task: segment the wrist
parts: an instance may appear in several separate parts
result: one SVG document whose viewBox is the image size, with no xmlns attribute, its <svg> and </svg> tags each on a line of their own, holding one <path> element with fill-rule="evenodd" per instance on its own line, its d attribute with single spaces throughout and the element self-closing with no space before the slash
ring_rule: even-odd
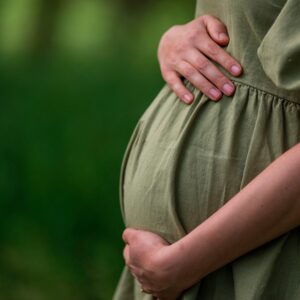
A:
<svg viewBox="0 0 300 300">
<path fill-rule="evenodd" d="M 200 256 L 194 257 L 193 252 L 189 247 L 188 241 L 184 238 L 180 240 L 167 247 L 164 256 L 162 263 L 162 270 L 166 270 L 166 274 L 171 274 L 175 283 L 181 291 L 189 288 L 196 283 L 202 278 L 201 274 L 201 270 L 199 262 Z"/>
<path fill-rule="evenodd" d="M 182 284 L 184 277 L 182 274 L 183 269 L 181 268 L 182 264 L 181 263 L 182 259 L 181 254 L 178 250 L 174 245 L 163 246 L 157 253 L 157 255 L 153 256 L 151 260 L 151 265 L 152 265 L 151 269 L 157 274 L 157 278 L 161 283 L 166 282 L 169 284 L 163 288 L 168 289 L 170 285 L 174 287 L 180 292 L 187 288 Z"/>
<path fill-rule="evenodd" d="M 177 267 L 179 270 L 180 281 L 185 285 L 185 289 L 190 287 L 198 282 L 207 275 L 212 267 L 212 263 L 207 246 L 204 245 L 208 244 L 204 235 L 202 235 L 202 243 L 195 243 L 195 239 L 197 239 L 192 232 L 170 246 L 174 249 L 172 249 L 173 255 L 177 257 Z M 214 256 L 213 250 L 211 255 Z"/>
</svg>

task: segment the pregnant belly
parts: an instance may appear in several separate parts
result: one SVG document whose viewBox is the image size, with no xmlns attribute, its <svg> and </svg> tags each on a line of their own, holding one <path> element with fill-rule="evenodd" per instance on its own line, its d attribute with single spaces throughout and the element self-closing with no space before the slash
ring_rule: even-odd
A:
<svg viewBox="0 0 300 300">
<path fill-rule="evenodd" d="M 152 231 L 159 234 L 170 242 L 175 241 L 193 229 L 217 210 L 268 164 L 275 157 L 267 152 L 251 153 L 251 141 L 256 122 L 255 108 L 248 105 L 256 105 L 238 97 L 239 90 L 236 92 L 237 98 L 224 98 L 218 103 L 214 103 L 199 95 L 190 107 L 179 101 L 166 87 L 157 97 L 141 118 L 129 145 L 123 164 L 121 183 L 123 215 L 127 226 Z M 247 117 L 249 109 L 251 113 L 251 118 Z"/>
<path fill-rule="evenodd" d="M 171 242 L 176 241 L 203 221 L 219 208 L 233 195 L 239 190 L 241 178 L 238 174 L 242 171 L 239 160 L 217 157 L 209 152 L 199 148 L 194 145 L 181 144 L 177 142 L 162 144 L 152 141 L 142 142 L 138 137 L 138 142 L 134 143 L 129 155 L 125 171 L 123 185 L 123 206 L 127 226 L 151 231 L 158 234 Z M 226 171 L 230 168 L 232 176 L 228 176 Z"/>
</svg>

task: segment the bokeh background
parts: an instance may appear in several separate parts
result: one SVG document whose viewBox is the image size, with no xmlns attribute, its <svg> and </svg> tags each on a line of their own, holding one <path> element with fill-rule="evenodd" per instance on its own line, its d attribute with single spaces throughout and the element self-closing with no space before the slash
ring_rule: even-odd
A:
<svg viewBox="0 0 300 300">
<path fill-rule="evenodd" d="M 0 0 L 0 229 L 0 300 L 107 300 L 111 298 L 123 265 L 121 236 L 123 225 L 119 208 L 118 185 L 121 160 L 131 133 L 139 117 L 163 85 L 156 57 L 156 49 L 161 35 L 172 25 L 187 22 L 193 18 L 195 1 L 152 0 Z"/>
</svg>

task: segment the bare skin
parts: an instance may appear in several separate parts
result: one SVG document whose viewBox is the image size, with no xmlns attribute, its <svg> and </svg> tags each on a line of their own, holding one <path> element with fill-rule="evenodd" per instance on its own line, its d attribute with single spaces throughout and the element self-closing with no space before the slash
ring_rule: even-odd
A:
<svg viewBox="0 0 300 300">
<path fill-rule="evenodd" d="M 149 293 L 160 300 L 176 300 L 184 290 L 190 287 L 208 274 L 248 252 L 297 227 L 300 225 L 300 144 L 297 144 L 278 158 L 219 210 L 183 238 L 170 246 L 160 237 L 152 233 L 140 230 L 126 229 L 123 234 L 123 239 L 126 244 L 124 251 L 124 257 L 127 265 L 138 280 L 145 292 Z"/>
<path fill-rule="evenodd" d="M 162 75 L 164 79 L 179 98 L 183 101 L 188 104 L 192 103 L 194 96 L 185 86 L 182 81 L 181 76 L 190 81 L 194 86 L 214 101 L 220 100 L 223 94 L 230 96 L 235 92 L 235 85 L 211 62 L 216 62 L 234 76 L 239 76 L 242 72 L 242 66 L 221 47 L 228 46 L 229 38 L 225 25 L 221 21 L 214 17 L 209 15 L 204 15 L 184 25 L 178 25 L 171 28 L 162 36 L 158 49 L 158 58 L 160 65 Z"/>
</svg>

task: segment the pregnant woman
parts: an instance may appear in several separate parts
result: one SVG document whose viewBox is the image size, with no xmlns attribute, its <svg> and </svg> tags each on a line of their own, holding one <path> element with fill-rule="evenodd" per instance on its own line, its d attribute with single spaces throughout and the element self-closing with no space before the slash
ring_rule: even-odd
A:
<svg viewBox="0 0 300 300">
<path fill-rule="evenodd" d="M 198 0 L 196 19 L 187 24 L 174 27 L 165 34 L 160 43 L 159 56 L 163 76 L 168 83 L 140 119 L 131 138 L 123 161 L 121 177 L 121 202 L 126 229 L 123 235 L 125 243 L 124 256 L 126 265 L 115 294 L 114 300 L 176 300 L 300 300 L 300 41 L 300 0 Z"/>
</svg>

